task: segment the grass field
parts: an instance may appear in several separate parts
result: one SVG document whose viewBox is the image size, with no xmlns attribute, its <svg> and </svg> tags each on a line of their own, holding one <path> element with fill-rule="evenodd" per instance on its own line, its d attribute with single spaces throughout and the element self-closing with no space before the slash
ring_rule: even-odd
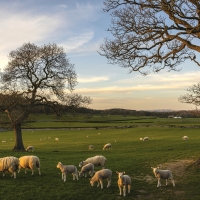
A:
<svg viewBox="0 0 200 200">
<path fill-rule="evenodd" d="M 138 200 L 200 200 L 199 186 L 200 176 L 200 167 L 195 165 L 190 165 L 200 157 L 200 150 L 199 146 L 200 136 L 200 129 L 196 128 L 165 127 L 164 125 L 198 125 L 198 121 L 194 121 L 183 119 L 186 122 L 178 121 L 169 121 L 162 119 L 141 119 L 140 123 L 149 124 L 150 120 L 152 125 L 148 127 L 144 126 L 132 128 L 92 129 L 50 130 L 23 130 L 23 140 L 25 146 L 31 145 L 35 146 L 35 153 L 21 152 L 12 152 L 11 150 L 14 145 L 14 135 L 12 131 L 0 132 L 0 141 L 5 139 L 6 142 L 0 144 L 0 157 L 9 156 L 14 156 L 18 157 L 33 154 L 39 157 L 41 162 L 41 176 L 36 172 L 32 177 L 30 171 L 26 174 L 21 170 L 16 179 L 11 178 L 7 173 L 5 177 L 0 176 L 0 199 L 7 200 L 16 199 L 20 200 L 24 199 L 29 200 L 33 199 L 42 200 L 80 199 L 88 200 L 92 199 L 99 200 L 133 199 Z M 111 169 L 113 173 L 111 187 L 106 189 L 107 182 L 105 180 L 103 190 L 95 186 L 91 187 L 89 183 L 89 178 L 81 178 L 77 181 L 72 181 L 72 175 L 68 175 L 66 183 L 62 182 L 60 170 L 55 167 L 60 160 L 65 165 L 71 164 L 78 166 L 79 162 L 87 158 L 96 155 L 104 155 L 107 159 L 107 163 L 106 168 Z M 176 186 L 174 189 L 171 182 L 165 187 L 165 180 L 162 187 L 157 188 L 157 181 L 151 170 L 151 166 L 159 166 L 164 169 L 171 169 L 175 179 Z M 114 171 L 125 171 L 132 179 L 132 184 L 131 193 L 124 197 L 119 196 L 119 192 L 117 184 L 117 175 Z M 112 144 L 112 149 L 105 151 L 102 150 L 104 144 L 109 142 Z M 124 124 L 132 125 L 135 121 L 127 120 L 117 124 Z M 140 141 L 139 138 L 149 136 L 150 141 Z M 186 134 L 190 139 L 184 142 L 181 138 Z M 87 150 L 90 144 L 94 145 L 95 150 Z M 102 169 L 99 167 L 95 167 L 95 171 Z M 116 119 L 111 124 L 116 126 Z M 35 122 L 34 127 L 41 122 Z M 108 123 L 102 122 L 102 126 Z M 59 137 L 59 141 L 54 140 Z M 44 127 L 51 126 L 46 124 Z M 73 127 L 73 121 L 70 126 Z M 158 124 L 161 126 L 152 126 Z"/>
</svg>

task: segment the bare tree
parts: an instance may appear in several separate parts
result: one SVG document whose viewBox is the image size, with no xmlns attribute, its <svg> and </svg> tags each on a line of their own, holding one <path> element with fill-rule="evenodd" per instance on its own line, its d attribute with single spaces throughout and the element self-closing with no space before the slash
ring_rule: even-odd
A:
<svg viewBox="0 0 200 200">
<path fill-rule="evenodd" d="M 0 109 L 6 113 L 10 123 L 11 123 L 15 134 L 15 145 L 13 150 L 18 151 L 24 151 L 21 128 L 22 123 L 29 115 L 32 110 L 37 106 L 46 106 L 51 107 L 58 116 L 64 105 L 67 105 L 76 107 L 90 104 L 91 100 L 90 97 L 83 97 L 77 94 L 73 94 L 72 92 L 77 84 L 77 76 L 73 64 L 70 64 L 69 59 L 67 59 L 63 48 L 53 44 L 44 45 L 40 47 L 30 43 L 27 43 L 14 51 L 10 52 L 8 65 L 5 68 L 1 75 Z"/>
<path fill-rule="evenodd" d="M 200 63 L 197 58 L 196 53 L 200 52 L 200 1 L 196 0 L 117 0 L 104 0 L 104 12 L 111 12 L 112 19 L 110 28 L 107 30 L 110 31 L 114 38 L 112 39 L 105 38 L 104 42 L 100 47 L 100 55 L 105 56 L 110 64 L 117 64 L 122 67 L 130 69 L 130 73 L 134 71 L 138 71 L 144 75 L 150 74 L 150 71 L 158 72 L 167 67 L 169 71 L 173 70 L 178 71 L 180 70 L 179 65 L 183 63 L 188 59 L 200 66 Z"/>
<path fill-rule="evenodd" d="M 188 92 L 190 92 L 185 95 L 181 95 L 179 98 L 179 101 L 182 103 L 194 104 L 195 106 L 199 106 L 200 104 L 200 83 L 196 84 L 195 84 L 187 89 Z"/>
</svg>

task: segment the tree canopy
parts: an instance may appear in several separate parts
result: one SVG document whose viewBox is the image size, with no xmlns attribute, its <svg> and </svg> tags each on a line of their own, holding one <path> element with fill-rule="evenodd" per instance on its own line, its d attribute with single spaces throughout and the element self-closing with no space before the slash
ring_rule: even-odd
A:
<svg viewBox="0 0 200 200">
<path fill-rule="evenodd" d="M 196 55 L 200 52 L 200 1 L 194 0 L 113 0 L 104 0 L 104 12 L 111 12 L 112 19 L 110 28 L 108 29 L 114 38 L 105 38 L 104 42 L 100 47 L 100 55 L 105 56 L 110 64 L 116 64 L 122 67 L 129 69 L 130 73 L 134 71 L 138 71 L 144 75 L 150 74 L 150 71 L 158 72 L 163 69 L 167 68 L 169 71 L 173 70 L 178 71 L 182 68 L 178 66 L 187 60 L 191 60 L 200 67 L 200 63 Z"/>
<path fill-rule="evenodd" d="M 77 85 L 77 77 L 74 66 L 67 58 L 63 48 L 54 44 L 39 46 L 34 45 L 36 44 L 26 43 L 19 48 L 13 51 L 11 51 L 8 57 L 9 61 L 3 72 L 1 74 L 0 87 L 1 85 L 0 102 L 0 110 L 5 112 L 7 114 L 9 121 L 13 126 L 16 138 L 15 146 L 13 150 L 24 150 L 21 131 L 21 124 L 29 115 L 34 108 L 40 106 L 50 107 L 58 116 L 63 110 L 64 106 L 74 107 L 85 106 L 91 103 L 90 97 L 84 97 L 78 94 L 72 93 Z"/>
<path fill-rule="evenodd" d="M 200 106 L 200 83 L 198 83 L 193 85 L 187 89 L 188 93 L 184 95 L 182 95 L 179 97 L 179 101 L 182 103 L 186 103 L 195 105 L 196 106 Z"/>
</svg>

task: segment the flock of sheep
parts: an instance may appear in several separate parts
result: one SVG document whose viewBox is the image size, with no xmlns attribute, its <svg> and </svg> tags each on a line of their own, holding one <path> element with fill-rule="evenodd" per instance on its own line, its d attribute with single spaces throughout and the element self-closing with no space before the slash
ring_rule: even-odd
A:
<svg viewBox="0 0 200 200">
<path fill-rule="evenodd" d="M 59 161 L 56 167 L 60 169 L 62 175 L 62 179 L 65 183 L 67 174 L 72 174 L 74 181 L 75 179 L 79 180 L 79 177 L 87 177 L 88 173 L 91 177 L 90 182 L 91 186 L 94 186 L 94 183 L 97 182 L 97 187 L 101 186 L 101 189 L 103 189 L 103 179 L 107 179 L 108 184 L 107 185 L 107 189 L 111 183 L 112 171 L 109 169 L 105 169 L 105 167 L 107 160 L 104 156 L 100 155 L 96 155 L 98 156 L 91 157 L 84 160 L 79 163 L 79 167 L 81 167 L 81 172 L 78 171 L 76 166 L 72 165 L 65 165 L 60 162 Z M 24 156 L 17 158 L 12 156 L 8 156 L 0 159 L 0 171 L 3 172 L 3 176 L 5 175 L 5 171 L 11 172 L 11 176 L 15 176 L 13 177 L 16 178 L 16 172 L 19 173 L 21 168 L 25 168 L 25 174 L 27 169 L 32 169 L 32 175 L 34 174 L 34 170 L 38 168 L 39 175 L 41 175 L 40 166 L 40 159 L 36 156 L 30 155 L 28 156 Z M 131 177 L 123 172 L 115 171 L 118 176 L 118 180 L 119 194 L 125 196 L 126 196 L 126 189 L 130 194 L 131 184 Z M 175 184 L 171 170 L 162 170 L 158 168 L 151 167 L 154 174 L 158 181 L 157 187 L 161 186 L 161 179 L 165 179 L 167 184 L 167 180 L 171 178 L 174 188 Z M 26 147 L 26 151 L 31 152 L 35 151 L 33 146 Z M 109 143 L 104 145 L 103 150 L 111 148 L 113 146 Z M 94 168 L 96 166 L 101 166 L 103 170 L 96 171 L 95 173 Z M 139 138 L 144 141 L 149 140 L 149 137 Z M 94 149 L 94 145 L 90 145 L 89 148 L 90 150 Z M 186 140 L 189 138 L 185 136 L 181 139 Z"/>
</svg>

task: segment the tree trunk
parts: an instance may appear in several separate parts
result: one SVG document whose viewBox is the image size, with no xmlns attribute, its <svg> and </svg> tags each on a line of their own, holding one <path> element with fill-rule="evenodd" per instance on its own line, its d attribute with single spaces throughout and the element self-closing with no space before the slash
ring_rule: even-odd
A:
<svg viewBox="0 0 200 200">
<path fill-rule="evenodd" d="M 23 143 L 22 137 L 21 124 L 19 123 L 20 124 L 15 124 L 14 127 L 15 141 L 15 145 L 13 149 L 11 150 L 16 151 L 25 151 L 25 149 Z"/>
</svg>

